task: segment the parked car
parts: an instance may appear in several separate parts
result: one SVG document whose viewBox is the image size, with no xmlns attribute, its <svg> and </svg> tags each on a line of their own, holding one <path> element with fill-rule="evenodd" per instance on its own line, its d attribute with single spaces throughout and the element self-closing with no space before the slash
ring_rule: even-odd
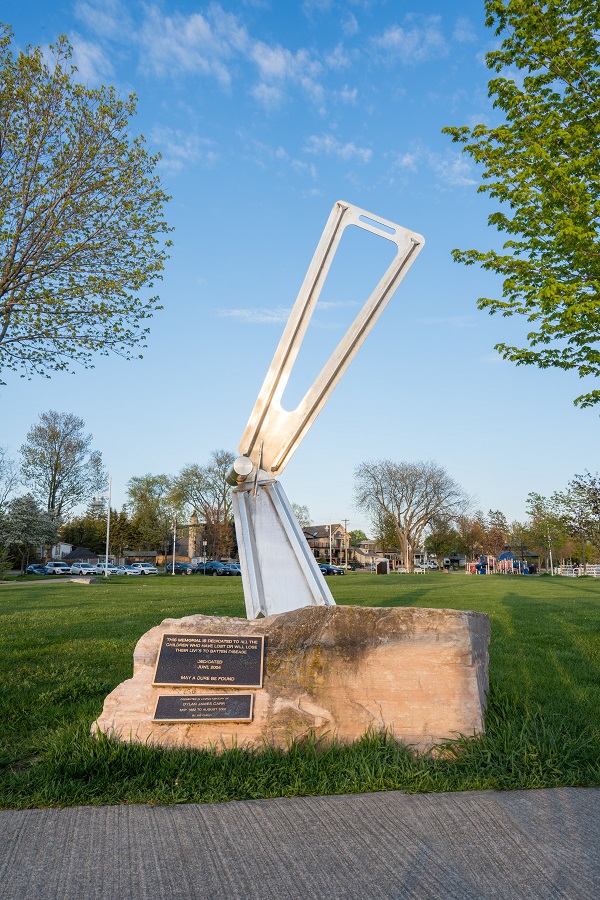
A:
<svg viewBox="0 0 600 900">
<path fill-rule="evenodd" d="M 95 574 L 94 570 L 94 566 L 89 563 L 83 562 L 78 562 L 71 565 L 70 573 L 74 575 L 90 575 Z"/>
<path fill-rule="evenodd" d="M 319 564 L 319 568 L 324 575 L 345 575 L 345 570 L 341 567 L 335 566 L 328 564 Z"/>
<path fill-rule="evenodd" d="M 68 564 L 61 561 L 50 561 L 45 564 L 46 570 L 47 568 L 49 574 L 71 574 L 71 568 Z"/>
<path fill-rule="evenodd" d="M 189 563 L 185 562 L 175 562 L 174 567 L 172 562 L 165 566 L 165 570 L 166 574 L 177 574 L 193 575 L 197 573 L 197 568 Z"/>
<path fill-rule="evenodd" d="M 225 563 L 224 565 L 227 575 L 232 576 L 241 576 L 241 566 L 237 563 Z"/>
<path fill-rule="evenodd" d="M 198 574 L 216 576 L 225 576 L 231 573 L 226 572 L 225 565 L 221 562 L 212 560 L 199 565 L 197 569 Z"/>
<path fill-rule="evenodd" d="M 46 566 L 39 564 L 32 564 L 27 567 L 26 572 L 27 574 L 38 575 L 46 575 L 50 573 Z"/>
<path fill-rule="evenodd" d="M 103 575 L 106 570 L 109 575 L 117 574 L 117 568 L 113 563 L 98 562 L 93 568 L 94 575 L 95 574 Z"/>
<path fill-rule="evenodd" d="M 158 569 L 153 565 L 141 562 L 131 563 L 131 567 L 138 569 L 140 572 L 140 574 L 147 575 L 154 574 L 154 575 L 158 574 Z"/>
<path fill-rule="evenodd" d="M 138 567 L 137 569 L 134 565 L 118 566 L 117 569 L 117 573 L 123 575 L 136 576 L 140 577 L 142 573 Z"/>
</svg>

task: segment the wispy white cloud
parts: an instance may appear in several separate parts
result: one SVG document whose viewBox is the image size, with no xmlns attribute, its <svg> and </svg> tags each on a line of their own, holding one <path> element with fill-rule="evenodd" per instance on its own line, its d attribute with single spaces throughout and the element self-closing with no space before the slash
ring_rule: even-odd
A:
<svg viewBox="0 0 600 900">
<path fill-rule="evenodd" d="M 343 308 L 355 308 L 362 305 L 357 301 L 350 300 L 344 301 L 323 301 L 319 300 L 315 308 L 315 313 L 324 311 L 335 310 Z"/>
<path fill-rule="evenodd" d="M 76 15 L 101 41 L 116 41 L 138 50 L 140 69 L 162 78 L 191 74 L 213 78 L 226 92 L 231 90 L 235 74 L 241 79 L 240 65 L 254 67 L 257 80 L 247 91 L 262 107 L 271 110 L 283 104 L 292 89 L 300 92 L 323 113 L 326 93 L 321 78 L 328 67 L 343 67 L 346 63 L 342 49 L 334 51 L 329 62 L 324 62 L 312 52 L 303 48 L 293 51 L 284 46 L 257 39 L 250 34 L 239 16 L 225 11 L 219 3 L 212 3 L 200 11 L 187 14 L 178 12 L 167 15 L 157 3 L 147 3 L 135 28 L 123 5 L 122 0 L 77 0 Z M 82 73 L 109 74 L 108 58 L 99 44 L 92 44 L 79 40 L 79 60 Z"/>
<path fill-rule="evenodd" d="M 339 159 L 347 161 L 357 159 L 365 164 L 371 161 L 373 154 L 371 148 L 361 147 L 357 147 L 353 142 L 341 143 L 336 138 L 328 134 L 318 136 L 316 135 L 311 135 L 306 142 L 305 151 L 311 154 L 320 154 L 329 156 L 333 156 Z"/>
<path fill-rule="evenodd" d="M 269 112 L 282 106 L 293 92 L 303 94 L 321 115 L 325 113 L 327 97 L 324 80 L 328 70 L 337 71 L 352 67 L 359 52 L 357 48 L 348 53 L 342 43 L 321 54 L 305 48 L 293 49 L 278 43 L 258 39 L 249 32 L 240 14 L 227 12 L 220 3 L 214 2 L 189 13 L 175 11 L 167 14 L 161 5 L 151 0 L 141 5 L 139 18 L 135 22 L 122 0 L 76 0 L 76 15 L 97 38 L 98 44 L 79 40 L 78 59 L 83 77 L 111 75 L 110 56 L 116 42 L 138 53 L 140 70 L 161 78 L 197 75 L 215 80 L 227 93 L 233 89 L 234 80 L 245 81 L 246 93 Z M 307 6 L 314 12 L 325 12 L 329 7 L 329 0 L 311 0 Z M 346 103 L 355 103 L 355 94 L 346 88 L 331 98 Z M 248 67 L 255 72 L 255 80 L 248 78 Z"/>
<path fill-rule="evenodd" d="M 212 4 L 205 15 L 197 13 L 186 16 L 179 14 L 170 17 L 162 15 L 156 7 L 150 8 L 142 32 L 142 40 L 149 53 L 149 63 L 158 74 L 165 74 L 171 68 L 215 76 L 224 85 L 228 86 L 231 81 L 230 65 L 234 59 L 244 59 L 256 65 L 259 80 L 250 93 L 262 104 L 271 107 L 283 100 L 285 83 L 298 86 L 315 102 L 322 103 L 323 89 L 318 80 L 323 68 L 321 62 L 304 49 L 293 52 L 283 46 L 253 39 L 235 15 L 227 13 L 217 4 Z"/>
<path fill-rule="evenodd" d="M 113 75 L 113 66 L 101 46 L 97 43 L 85 40 L 75 32 L 70 38 L 73 49 L 73 64 L 78 68 L 78 81 L 85 84 L 98 85 L 105 79 Z"/>
<path fill-rule="evenodd" d="M 291 171 L 299 175 L 306 175 L 315 180 L 317 179 L 317 170 L 314 163 L 299 159 L 291 154 L 281 145 L 274 147 L 257 140 L 242 130 L 238 136 L 243 143 L 247 152 L 250 151 L 250 157 L 254 163 L 264 170 L 275 171 L 278 175 L 286 174 Z"/>
<path fill-rule="evenodd" d="M 195 134 L 169 128 L 156 128 L 152 133 L 152 141 L 156 144 L 162 155 L 160 163 L 161 168 L 175 174 L 190 165 L 201 163 L 207 167 L 218 161 L 219 155 L 213 141 Z"/>
<path fill-rule="evenodd" d="M 133 31 L 129 11 L 120 0 L 80 0 L 75 5 L 75 15 L 78 20 L 83 23 L 89 31 L 98 37 L 120 40 Z"/>
<path fill-rule="evenodd" d="M 308 51 L 301 49 L 294 53 L 280 45 L 271 46 L 262 41 L 254 41 L 249 50 L 249 56 L 258 68 L 259 82 L 252 92 L 256 99 L 271 107 L 284 98 L 284 84 L 298 85 L 313 103 L 322 104 L 324 97 L 324 89 L 318 80 L 323 68 L 321 63 L 310 55 Z"/>
<path fill-rule="evenodd" d="M 417 164 L 419 157 L 418 153 L 414 152 L 406 152 L 396 157 L 395 164 L 400 170 L 416 172 L 418 167 Z"/>
<path fill-rule="evenodd" d="M 267 110 L 271 110 L 275 109 L 281 105 L 285 97 L 285 93 L 280 85 L 268 84 L 264 82 L 260 82 L 252 87 L 250 92 L 256 101 Z"/>
<path fill-rule="evenodd" d="M 301 9 L 306 17 L 312 18 L 316 15 L 328 13 L 330 12 L 333 6 L 333 0 L 303 0 Z"/>
<path fill-rule="evenodd" d="M 445 55 L 448 51 L 448 46 L 441 30 L 441 18 L 437 16 L 429 16 L 422 20 L 422 24 L 417 23 L 402 27 L 397 24 L 389 27 L 378 37 L 373 38 L 373 45 L 390 60 L 398 60 L 406 64 L 422 62 L 434 56 Z"/>
<path fill-rule="evenodd" d="M 342 43 L 338 43 L 334 49 L 326 55 L 325 61 L 328 68 L 335 70 L 340 70 L 350 68 L 352 64 L 351 56 L 347 51 Z"/>
<path fill-rule="evenodd" d="M 347 37 L 351 37 L 358 33 L 359 29 L 359 25 L 357 20 L 355 16 L 350 12 L 349 12 L 343 20 L 341 25 L 343 34 Z"/>
<path fill-rule="evenodd" d="M 358 88 L 349 88 L 348 85 L 344 85 L 342 89 L 334 92 L 334 98 L 343 104 L 348 105 L 356 105 L 358 98 Z"/>
<path fill-rule="evenodd" d="M 281 307 L 269 308 L 258 308 L 221 308 L 214 311 L 217 316 L 223 318 L 232 318 L 250 324 L 283 324 L 287 322 L 292 308 Z M 315 307 L 314 316 L 310 327 L 323 328 L 338 328 L 340 324 L 324 321 L 319 321 L 319 314 L 325 312 L 342 308 L 362 306 L 358 301 L 319 301 Z"/>
<path fill-rule="evenodd" d="M 277 307 L 279 308 L 258 308 L 218 309 L 215 311 L 217 316 L 225 318 L 234 318 L 252 324 L 281 324 L 287 322 L 292 308 Z"/>
<path fill-rule="evenodd" d="M 460 151 L 449 151 L 444 155 L 431 153 L 427 156 L 429 165 L 439 179 L 444 185 L 452 187 L 459 186 L 472 186 L 477 184 L 477 180 L 473 177 L 473 170 L 471 165 Z"/>
<path fill-rule="evenodd" d="M 473 167 L 460 151 L 449 149 L 444 153 L 433 152 L 427 147 L 417 142 L 411 146 L 409 150 L 391 156 L 392 162 L 392 174 L 400 172 L 406 175 L 426 169 L 432 172 L 438 182 L 445 188 L 463 187 L 475 185 L 477 181 L 474 177 Z"/>
<path fill-rule="evenodd" d="M 149 7 L 146 11 L 146 16 L 139 33 L 138 38 L 143 50 L 143 67 L 159 75 L 174 74 L 184 72 L 196 72 L 215 77 L 223 87 L 229 87 L 231 78 L 227 63 L 233 52 L 233 43 L 228 35 L 202 14 L 196 13 L 186 16 L 176 12 L 173 16 L 164 16 L 157 7 Z M 238 42 L 241 36 L 237 33 L 233 36 Z"/>
<path fill-rule="evenodd" d="M 472 43 L 478 40 L 475 29 L 471 21 L 466 17 L 459 17 L 454 25 L 453 36 L 454 40 L 460 43 Z"/>
</svg>

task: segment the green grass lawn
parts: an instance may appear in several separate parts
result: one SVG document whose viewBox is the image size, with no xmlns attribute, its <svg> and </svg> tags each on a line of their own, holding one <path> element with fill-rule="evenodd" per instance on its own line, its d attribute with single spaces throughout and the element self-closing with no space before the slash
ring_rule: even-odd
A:
<svg viewBox="0 0 600 900">
<path fill-rule="evenodd" d="M 0 586 L 0 806 L 7 808 L 115 803 L 179 803 L 383 790 L 438 791 L 491 788 L 510 789 L 568 785 L 600 785 L 600 582 L 589 578 L 466 577 L 462 574 L 392 575 L 385 577 L 358 573 L 327 579 L 339 604 L 455 608 L 486 612 L 491 618 L 490 691 L 485 735 L 475 740 L 458 740 L 446 756 L 416 757 L 384 736 L 374 734 L 349 747 L 302 744 L 284 752 L 267 749 L 259 754 L 235 749 L 218 755 L 202 751 L 171 751 L 90 738 L 89 730 L 108 692 L 132 674 L 132 651 L 140 635 L 166 618 L 195 614 L 245 616 L 240 578 L 150 577 L 135 579 L 113 577 L 96 585 L 24 581 Z"/>
</svg>

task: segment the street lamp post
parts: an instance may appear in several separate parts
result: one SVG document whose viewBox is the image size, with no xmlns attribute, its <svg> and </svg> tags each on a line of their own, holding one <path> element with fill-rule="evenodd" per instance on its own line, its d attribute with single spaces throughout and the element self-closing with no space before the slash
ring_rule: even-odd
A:
<svg viewBox="0 0 600 900">
<path fill-rule="evenodd" d="M 108 556 L 109 552 L 110 530 L 111 497 L 111 489 L 112 477 L 109 475 L 108 482 L 107 507 L 107 519 L 106 536 L 105 559 L 104 577 L 108 578 Z"/>
<path fill-rule="evenodd" d="M 207 546 L 207 541 L 203 539 L 203 569 L 204 567 L 203 573 L 205 577 L 206 571 L 206 558 L 207 554 L 206 550 Z"/>
<path fill-rule="evenodd" d="M 552 553 L 552 545 L 550 531 L 549 527 L 549 523 L 547 521 L 548 548 L 549 546 L 549 558 L 551 570 L 551 575 L 554 576 L 553 558 Z"/>
<path fill-rule="evenodd" d="M 172 574 L 174 577 L 175 573 L 176 547 L 176 519 L 173 519 L 173 544 L 172 567 Z"/>
</svg>

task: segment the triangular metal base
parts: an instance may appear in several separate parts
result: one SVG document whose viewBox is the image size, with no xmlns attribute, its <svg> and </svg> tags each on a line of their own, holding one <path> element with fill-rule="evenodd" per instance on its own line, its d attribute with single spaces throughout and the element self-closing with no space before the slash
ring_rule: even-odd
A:
<svg viewBox="0 0 600 900">
<path fill-rule="evenodd" d="M 233 508 L 248 620 L 312 605 L 336 605 L 333 597 L 306 540 L 305 536 L 280 483 L 272 479 L 258 481 L 257 486 L 242 484 L 233 490 Z"/>
</svg>

